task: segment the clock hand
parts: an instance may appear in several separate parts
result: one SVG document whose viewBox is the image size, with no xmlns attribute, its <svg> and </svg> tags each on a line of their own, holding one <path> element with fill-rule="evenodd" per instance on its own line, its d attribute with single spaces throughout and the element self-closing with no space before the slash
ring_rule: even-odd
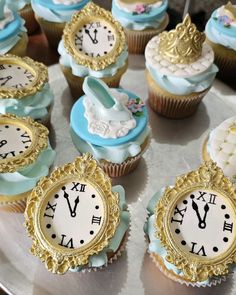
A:
<svg viewBox="0 0 236 295">
<path fill-rule="evenodd" d="M 67 201 L 68 206 L 70 211 L 71 217 L 75 217 L 74 214 L 73 209 L 72 211 L 71 205 L 69 200 L 69 196 L 65 191 L 64 189 L 64 197 Z"/>
<path fill-rule="evenodd" d="M 1 142 L 0 140 L 0 148 L 6 144 L 7 144 L 7 141 L 6 140 L 2 140 Z"/>
<path fill-rule="evenodd" d="M 97 44 L 98 43 L 97 36 L 97 32 L 98 32 L 96 28 L 94 31 L 94 44 Z"/>
<path fill-rule="evenodd" d="M 79 196 L 77 196 L 76 200 L 75 198 L 75 203 L 74 208 L 72 212 L 71 216 L 74 217 L 76 216 L 76 212 L 77 206 L 79 202 Z"/>
<path fill-rule="evenodd" d="M 88 29 L 85 29 L 85 32 L 90 38 L 93 43 L 93 44 L 97 44 L 99 42 L 96 40 L 96 34 L 95 34 L 95 39 L 92 38 L 92 36 L 90 35 L 90 31 Z M 94 33 L 95 33 L 95 32 Z"/>
<path fill-rule="evenodd" d="M 208 204 L 205 204 L 204 209 L 205 213 L 203 219 L 202 219 L 200 223 L 199 221 L 199 226 L 202 230 L 203 229 L 206 227 L 206 222 L 205 222 L 207 214 L 208 210 L 209 212 L 209 208 Z"/>
<path fill-rule="evenodd" d="M 12 76 L 8 76 L 6 77 L 2 77 L 1 76 L 0 81 L 5 80 L 5 82 L 1 83 L 0 87 L 1 86 L 4 86 L 11 78 L 12 80 Z"/>
<path fill-rule="evenodd" d="M 192 200 L 192 207 L 194 211 L 195 211 L 198 218 L 199 224 L 198 223 L 199 228 L 203 228 L 205 227 L 201 227 L 202 221 L 202 220 L 199 213 L 198 209 L 198 205 Z"/>
</svg>

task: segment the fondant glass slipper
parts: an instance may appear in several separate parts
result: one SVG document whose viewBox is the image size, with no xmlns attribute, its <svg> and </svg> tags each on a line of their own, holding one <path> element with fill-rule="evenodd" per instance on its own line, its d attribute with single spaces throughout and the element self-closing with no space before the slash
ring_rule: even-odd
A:
<svg viewBox="0 0 236 295">
<path fill-rule="evenodd" d="M 112 94 L 109 88 L 102 80 L 89 76 L 85 78 L 83 85 L 83 90 L 86 95 L 91 99 L 94 104 L 97 111 L 97 116 L 102 119 L 109 121 L 126 121 L 132 119 L 132 115 L 128 108 L 116 99 Z"/>
</svg>

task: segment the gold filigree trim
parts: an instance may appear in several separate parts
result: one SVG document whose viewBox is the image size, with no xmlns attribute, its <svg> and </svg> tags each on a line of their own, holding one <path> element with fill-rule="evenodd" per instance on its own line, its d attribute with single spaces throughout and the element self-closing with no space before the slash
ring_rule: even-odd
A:
<svg viewBox="0 0 236 295">
<path fill-rule="evenodd" d="M 167 252 L 166 259 L 168 262 L 174 265 L 183 272 L 183 278 L 192 282 L 199 282 L 204 281 L 214 276 L 221 276 L 229 273 L 229 265 L 236 262 L 236 239 L 227 251 L 217 257 L 210 259 L 208 258 L 202 259 L 181 250 L 176 244 L 171 234 L 170 223 L 171 218 L 170 215 L 177 201 L 187 194 L 196 189 L 209 189 L 217 191 L 221 195 L 226 197 L 233 207 L 235 214 L 236 212 L 236 189 L 229 179 L 224 176 L 223 172 L 212 160 L 203 164 L 196 170 L 177 178 L 174 188 L 167 187 L 162 197 L 155 208 L 155 219 L 156 235 Z"/>
<path fill-rule="evenodd" d="M 48 81 L 48 72 L 47 67 L 43 64 L 35 61 L 28 57 L 19 57 L 14 55 L 8 54 L 6 55 L 1 55 L 0 58 L 0 63 L 1 65 L 8 64 L 18 65 L 31 72 L 34 77 L 34 79 L 32 83 L 28 86 L 23 87 L 18 89 L 7 87 L 1 86 L 0 89 L 0 98 L 3 99 L 15 98 L 16 99 L 21 99 L 31 95 L 33 95 L 39 91 L 41 91 L 44 86 Z"/>
<path fill-rule="evenodd" d="M 160 41 L 158 51 L 161 56 L 166 59 L 170 62 L 176 64 L 180 63 L 181 64 L 189 64 L 197 60 L 201 56 L 202 52 L 202 46 L 205 40 L 205 34 L 198 31 L 195 25 L 191 21 L 191 17 L 187 14 L 182 23 L 178 24 L 175 29 L 168 32 L 166 31 L 160 34 Z"/>
<path fill-rule="evenodd" d="M 72 56 L 79 65 L 82 65 L 96 71 L 102 70 L 112 64 L 116 62 L 121 53 L 124 49 L 126 45 L 125 33 L 120 23 L 115 20 L 110 12 L 90 2 L 83 9 L 78 12 L 74 14 L 71 21 L 67 23 L 63 33 L 63 37 L 64 45 L 69 54 Z M 83 25 L 92 21 L 96 21 L 99 20 L 103 20 L 109 24 L 113 28 L 116 39 L 116 43 L 113 49 L 104 56 L 99 57 L 95 57 L 87 56 L 80 52 L 76 47 L 74 43 L 75 34 L 79 29 Z"/>
<path fill-rule="evenodd" d="M 21 154 L 14 157 L 4 159 L 0 159 L 0 173 L 12 173 L 24 168 L 31 164 L 35 162 L 42 151 L 48 147 L 48 136 L 49 132 L 47 128 L 41 124 L 34 121 L 29 117 L 24 118 L 24 117 L 20 118 L 12 114 L 6 114 L 4 115 L 0 115 L 0 125 L 10 124 L 18 126 L 26 131 L 30 136 L 32 142 L 28 149 Z"/>
<path fill-rule="evenodd" d="M 29 236 L 32 238 L 33 242 L 30 252 L 34 255 L 39 257 L 49 271 L 59 274 L 63 274 L 68 271 L 69 268 L 74 268 L 88 264 L 89 256 L 99 253 L 108 245 L 109 241 L 114 235 L 120 220 L 120 214 L 118 193 L 112 192 L 111 180 L 99 166 L 90 154 L 85 154 L 82 156 L 77 158 L 74 162 L 58 168 L 48 177 L 44 177 L 33 191 L 27 201 L 27 206 L 25 212 L 25 227 L 27 228 Z M 63 249 L 52 244 L 46 240 L 41 228 L 40 224 L 42 212 L 42 207 L 46 200 L 50 198 L 53 190 L 63 183 L 64 184 L 70 182 L 71 180 L 75 180 L 88 182 L 98 190 L 103 200 L 105 211 L 105 219 L 99 237 L 94 239 L 86 246 L 72 250 L 67 248 Z"/>
</svg>

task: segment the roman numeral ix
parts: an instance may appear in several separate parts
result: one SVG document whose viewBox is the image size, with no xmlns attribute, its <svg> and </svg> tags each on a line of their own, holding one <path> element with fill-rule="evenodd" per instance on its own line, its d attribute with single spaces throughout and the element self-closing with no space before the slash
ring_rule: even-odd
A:
<svg viewBox="0 0 236 295">
<path fill-rule="evenodd" d="M 54 214 L 56 209 L 57 203 L 53 205 L 49 202 L 48 202 L 46 206 L 45 212 L 46 211 L 48 212 L 44 213 L 44 217 L 48 217 L 53 219 L 54 218 Z"/>
<path fill-rule="evenodd" d="M 176 205 L 174 212 L 174 217 L 171 218 L 171 223 L 176 222 L 180 223 L 181 224 L 182 224 L 185 212 L 186 212 L 187 208 L 186 206 L 184 209 L 179 209 Z M 179 219 L 174 218 L 175 216 Z"/>
</svg>

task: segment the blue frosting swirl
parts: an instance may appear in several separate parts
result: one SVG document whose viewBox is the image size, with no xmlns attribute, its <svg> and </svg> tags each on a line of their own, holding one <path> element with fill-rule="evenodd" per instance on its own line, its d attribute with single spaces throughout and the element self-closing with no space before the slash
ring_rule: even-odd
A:
<svg viewBox="0 0 236 295">
<path fill-rule="evenodd" d="M 27 167 L 13 173 L 0 173 L 0 194 L 5 195 L 10 197 L 19 194 L 27 192 L 33 189 L 41 177 L 48 175 L 50 166 L 53 164 L 55 157 L 55 151 L 53 151 L 49 143 L 47 149 L 43 150 L 35 162 Z"/>
<path fill-rule="evenodd" d="M 115 0 L 113 0 L 112 7 L 112 13 L 115 19 L 116 18 L 122 25 L 122 26 L 128 29 L 139 30 L 143 30 L 147 28 L 153 28 L 158 29 L 160 25 L 163 21 L 165 17 L 166 12 L 168 5 L 168 0 L 164 0 L 161 6 L 154 8 L 152 7 L 150 11 L 147 13 L 138 14 L 134 14 L 131 12 L 127 12 L 117 5 Z"/>
<path fill-rule="evenodd" d="M 26 6 L 26 5 L 31 3 L 31 1 L 29 0 L 6 0 L 6 3 L 9 8 L 14 11 L 16 11 L 20 10 Z"/>
<path fill-rule="evenodd" d="M 96 71 L 88 68 L 84 66 L 78 64 L 70 54 L 68 54 L 65 48 L 62 40 L 61 40 L 58 47 L 58 51 L 61 56 L 59 60 L 59 63 L 65 67 L 71 68 L 72 72 L 75 76 L 81 77 L 92 76 L 98 78 L 109 77 L 115 75 L 118 71 L 120 69 L 126 64 L 128 57 L 128 52 L 127 47 L 125 48 L 117 59 L 117 61 L 113 64 L 109 65 L 109 66 L 102 70 Z"/>
<path fill-rule="evenodd" d="M 9 113 L 11 113 L 21 117 L 29 116 L 34 119 L 39 119 L 43 120 L 48 114 L 48 109 L 51 104 L 52 106 L 53 100 L 53 94 L 48 83 L 46 83 L 42 89 L 43 90 L 39 91 L 33 95 L 32 96 L 28 96 L 21 99 L 12 98 L 6 99 L 0 99 L 0 113 L 4 114 Z"/>
<path fill-rule="evenodd" d="M 146 63 L 146 66 L 153 79 L 164 89 L 169 92 L 173 94 L 180 95 L 186 95 L 190 94 L 194 92 L 201 92 L 205 90 L 211 86 L 214 80 L 215 76 L 218 71 L 217 65 L 213 64 L 205 71 L 204 72 L 194 76 L 192 76 L 188 78 L 184 78 L 173 76 L 168 75 L 168 76 L 156 71 L 150 64 Z"/>
<path fill-rule="evenodd" d="M 82 271 L 86 269 L 99 267 L 106 266 L 108 262 L 108 254 L 112 252 L 115 253 L 118 251 L 124 236 L 127 231 L 129 227 L 130 221 L 130 214 L 126 209 L 125 192 L 123 187 L 119 185 L 112 187 L 112 191 L 118 193 L 119 195 L 120 218 L 120 222 L 113 237 L 112 238 L 109 242 L 108 246 L 103 250 L 99 253 L 95 255 L 92 255 L 89 259 L 89 264 L 86 266 L 79 267 L 74 269 L 70 269 L 71 271 L 78 272 Z"/>
<path fill-rule="evenodd" d="M 210 19 L 207 23 L 205 30 L 208 39 L 214 43 L 219 44 L 231 49 L 236 50 L 236 27 L 232 26 L 228 27 L 225 27 L 223 23 L 218 21 L 217 18 L 217 11 L 214 11 Z"/>
<path fill-rule="evenodd" d="M 56 4 L 51 0 L 32 0 L 31 4 L 34 11 L 38 16 L 43 18 L 48 21 L 55 22 L 66 22 L 70 21 L 72 15 L 77 11 L 82 9 L 90 0 L 84 0 L 76 4 L 67 5 L 61 4 Z"/>
</svg>

